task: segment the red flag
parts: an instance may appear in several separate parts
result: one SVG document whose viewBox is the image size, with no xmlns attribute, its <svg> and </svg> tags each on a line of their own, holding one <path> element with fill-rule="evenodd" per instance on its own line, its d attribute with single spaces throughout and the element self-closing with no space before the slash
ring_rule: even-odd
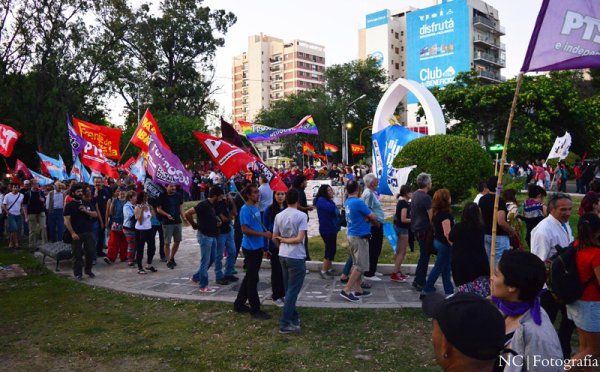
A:
<svg viewBox="0 0 600 372">
<path fill-rule="evenodd" d="M 317 154 L 319 153 L 314 153 L 314 155 L 313 156 L 318 159 L 323 160 L 321 161 L 327 162 L 327 157 L 323 155 Z"/>
<path fill-rule="evenodd" d="M 200 143 L 216 165 L 220 168 L 224 175 L 228 179 L 240 171 L 240 170 L 247 171 L 249 165 L 255 161 L 255 158 L 250 154 L 236 146 L 232 145 L 225 141 L 203 133 L 193 132 Z"/>
<path fill-rule="evenodd" d="M 315 151 L 313 146 L 309 143 L 306 141 L 303 145 L 303 154 L 306 155 L 310 156 L 314 155 Z"/>
<path fill-rule="evenodd" d="M 124 171 L 129 172 L 129 169 L 131 165 L 132 164 L 137 160 L 133 157 L 130 157 L 121 167 Z"/>
<path fill-rule="evenodd" d="M 89 123 L 73 117 L 73 120 L 75 131 L 80 134 L 82 138 L 89 142 L 91 142 L 99 148 L 101 149 L 105 157 L 116 160 L 120 160 L 120 139 L 122 131 L 121 129 L 108 127 Z"/>
<path fill-rule="evenodd" d="M 26 178 L 28 179 L 32 178 L 32 176 L 28 168 L 23 162 L 18 159 L 17 158 L 15 165 L 15 170 L 14 168 L 15 173 L 19 173 L 17 172 L 22 171 Z"/>
<path fill-rule="evenodd" d="M 13 128 L 4 124 L 0 124 L 0 154 L 6 157 L 10 157 L 13 151 L 14 145 L 20 136 L 22 134 Z"/>
<path fill-rule="evenodd" d="M 170 147 L 166 143 L 164 139 L 161 134 L 157 124 L 149 109 L 147 109 L 131 139 L 131 143 L 140 148 L 144 152 L 148 152 L 148 145 L 150 137 L 149 133 L 153 132 L 164 147 L 171 151 Z"/>
<path fill-rule="evenodd" d="M 17 176 L 16 173 L 10 167 L 6 161 L 6 159 L 4 159 L 5 164 L 7 168 L 8 173 L 9 173 L 11 178 L 11 182 L 19 184 L 22 188 L 23 184 Z"/>
<path fill-rule="evenodd" d="M 105 175 L 113 178 L 117 178 L 119 177 L 118 173 L 116 169 L 116 161 L 106 158 L 103 153 L 102 150 L 93 143 L 88 141 L 81 154 L 81 162 L 93 170 L 95 170 Z"/>
<path fill-rule="evenodd" d="M 353 155 L 365 154 L 365 147 L 357 144 L 351 144 L 351 151 Z"/>
</svg>

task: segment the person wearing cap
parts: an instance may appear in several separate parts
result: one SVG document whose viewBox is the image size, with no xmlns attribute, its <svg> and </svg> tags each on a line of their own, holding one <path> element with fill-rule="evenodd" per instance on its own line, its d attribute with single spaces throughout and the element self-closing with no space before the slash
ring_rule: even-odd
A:
<svg viewBox="0 0 600 372">
<path fill-rule="evenodd" d="M 504 253 L 491 277 L 490 284 L 493 302 L 505 317 L 505 347 L 509 352 L 505 353 L 500 362 L 505 371 L 562 371 L 563 352 L 556 332 L 550 319 L 540 303 L 540 295 L 546 279 L 544 262 L 535 255 L 525 251 L 509 250 Z"/>
<path fill-rule="evenodd" d="M 433 319 L 432 342 L 437 363 L 446 371 L 474 371 L 481 372 L 494 370 L 497 359 L 504 347 L 505 327 L 502 315 L 489 301 L 473 293 L 457 293 L 447 298 L 438 293 L 430 293 L 423 299 L 422 308 L 426 315 Z"/>
</svg>

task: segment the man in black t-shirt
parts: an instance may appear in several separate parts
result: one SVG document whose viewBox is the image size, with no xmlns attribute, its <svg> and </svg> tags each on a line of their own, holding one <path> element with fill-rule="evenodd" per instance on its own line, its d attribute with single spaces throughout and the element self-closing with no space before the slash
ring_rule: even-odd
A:
<svg viewBox="0 0 600 372">
<path fill-rule="evenodd" d="M 101 257 L 105 256 L 104 249 L 106 245 L 105 242 L 105 230 L 106 226 L 104 224 L 106 220 L 106 216 L 107 204 L 111 197 L 110 189 L 104 185 L 104 180 L 102 176 L 96 176 L 93 180 L 94 184 L 93 195 L 93 203 L 97 208 L 98 213 L 99 211 L 98 220 L 99 225 L 96 239 L 97 243 L 96 248 L 97 257 Z"/>
<path fill-rule="evenodd" d="M 332 180 L 332 184 L 335 185 L 339 180 L 340 173 L 341 173 L 336 164 L 334 163 L 332 166 L 332 167 L 328 174 L 328 178 Z"/>
<path fill-rule="evenodd" d="M 183 205 L 183 199 L 180 193 L 176 192 L 176 186 L 173 184 L 166 186 L 166 192 L 160 196 L 159 203 L 157 209 L 157 213 L 161 218 L 163 229 L 165 242 L 164 247 L 164 252 L 167 259 L 167 267 L 173 269 L 176 265 L 174 258 L 182 240 L 182 216 L 184 216 Z M 173 240 L 173 244 L 171 248 L 171 240 Z"/>
<path fill-rule="evenodd" d="M 68 203 L 64 210 L 64 224 L 66 229 L 71 236 L 72 240 L 73 262 L 73 267 L 74 275 L 78 280 L 82 280 L 82 257 L 85 253 L 85 264 L 84 271 L 91 279 L 95 276 L 92 272 L 92 264 L 94 257 L 96 243 L 92 231 L 92 224 L 97 218 L 97 212 L 83 202 L 84 184 L 76 184 L 71 189 L 72 201 Z"/>
<path fill-rule="evenodd" d="M 489 260 L 491 251 L 492 232 L 494 204 L 496 195 L 496 189 L 498 177 L 494 176 L 488 179 L 486 183 L 489 190 L 489 193 L 481 197 L 478 203 L 484 224 L 484 240 L 486 252 Z M 495 260 L 494 267 L 498 263 L 503 252 L 510 248 L 510 237 L 516 234 L 515 230 L 510 225 L 507 220 L 508 212 L 506 202 L 500 197 L 498 206 L 497 215 L 496 243 L 495 254 Z"/>
<path fill-rule="evenodd" d="M 198 203 L 195 207 L 191 208 L 185 212 L 185 219 L 191 224 L 194 229 L 198 231 L 197 236 L 198 242 L 200 246 L 200 264 L 198 270 L 192 277 L 192 282 L 199 283 L 200 289 L 200 293 L 207 294 L 216 292 L 216 289 L 208 286 L 208 269 L 211 261 L 216 259 L 215 257 L 217 245 L 217 238 L 222 222 L 216 213 L 215 206 L 218 201 L 222 198 L 223 194 L 222 188 L 218 186 L 212 186 L 209 192 L 208 198 Z M 215 262 L 215 273 L 217 268 Z M 196 222 L 194 219 L 194 214 L 196 217 Z"/>
<path fill-rule="evenodd" d="M 234 237 L 234 230 L 232 227 L 233 218 L 237 215 L 237 210 L 235 202 L 231 194 L 227 194 L 225 198 L 217 202 L 215 206 L 217 216 L 221 219 L 222 223 L 217 240 L 217 247 L 215 259 L 215 274 L 217 279 L 217 283 L 225 285 L 239 280 L 235 275 L 235 264 L 237 252 Z M 224 250 L 227 255 L 224 275 L 222 269 L 222 261 Z"/>
<path fill-rule="evenodd" d="M 37 180 L 33 179 L 31 182 L 31 188 L 24 195 L 24 199 L 23 203 L 28 215 L 29 231 L 29 245 L 30 249 L 36 249 L 40 245 L 47 243 L 47 235 L 46 222 L 45 207 L 46 197 L 43 191 L 39 188 L 39 184 Z"/>
</svg>

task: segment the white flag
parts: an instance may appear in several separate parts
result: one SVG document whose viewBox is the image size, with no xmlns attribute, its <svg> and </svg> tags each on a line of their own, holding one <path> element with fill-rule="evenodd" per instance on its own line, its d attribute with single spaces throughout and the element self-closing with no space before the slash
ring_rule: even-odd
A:
<svg viewBox="0 0 600 372">
<path fill-rule="evenodd" d="M 561 160 L 565 159 L 568 155 L 571 144 L 571 136 L 567 131 L 563 137 L 557 137 L 551 150 L 547 158 L 547 159 L 558 158 Z"/>
<path fill-rule="evenodd" d="M 393 195 L 398 195 L 400 191 L 401 186 L 405 185 L 407 183 L 409 175 L 413 169 L 417 167 L 416 165 L 405 167 L 400 169 L 391 167 L 388 169 L 387 176 L 387 184 Z"/>
</svg>

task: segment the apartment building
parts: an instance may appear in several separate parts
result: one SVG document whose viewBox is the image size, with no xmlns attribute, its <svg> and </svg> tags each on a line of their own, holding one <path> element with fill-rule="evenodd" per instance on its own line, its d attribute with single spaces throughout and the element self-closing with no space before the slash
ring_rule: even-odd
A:
<svg viewBox="0 0 600 372">
<path fill-rule="evenodd" d="M 378 59 L 392 81 L 402 78 L 418 81 L 428 87 L 442 87 L 454 81 L 457 73 L 472 69 L 476 70 L 482 80 L 489 83 L 501 82 L 505 80 L 500 71 L 505 67 L 505 46 L 500 40 L 505 33 L 504 27 L 501 26 L 497 10 L 481 0 L 435 0 L 432 6 L 420 9 L 410 7 L 393 11 L 384 10 L 365 15 L 365 28 L 359 30 L 359 58 L 364 59 L 371 55 Z M 418 106 L 416 98 L 410 94 L 405 103 L 404 110 L 398 117 L 399 121 L 408 126 L 425 126 L 425 122 L 416 117 Z"/>
</svg>

